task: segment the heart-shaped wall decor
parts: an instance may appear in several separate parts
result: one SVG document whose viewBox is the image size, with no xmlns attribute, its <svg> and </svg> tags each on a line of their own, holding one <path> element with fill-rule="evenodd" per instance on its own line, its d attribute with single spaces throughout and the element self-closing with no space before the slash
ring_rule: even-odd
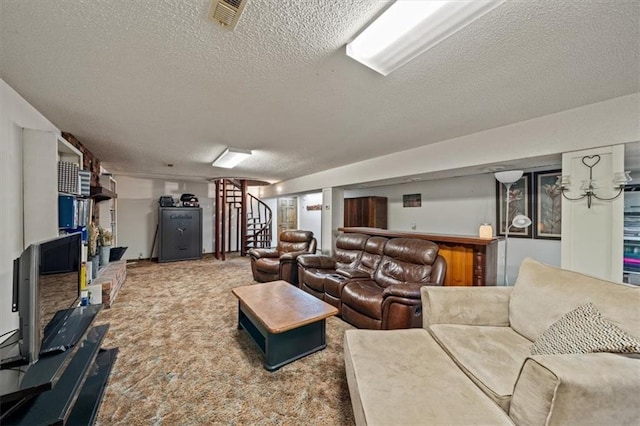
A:
<svg viewBox="0 0 640 426">
<path fill-rule="evenodd" d="M 586 166 L 590 168 L 592 168 L 597 164 L 599 163 L 601 159 L 600 155 L 592 155 L 590 156 L 586 156 L 582 158 L 582 163 Z"/>
</svg>

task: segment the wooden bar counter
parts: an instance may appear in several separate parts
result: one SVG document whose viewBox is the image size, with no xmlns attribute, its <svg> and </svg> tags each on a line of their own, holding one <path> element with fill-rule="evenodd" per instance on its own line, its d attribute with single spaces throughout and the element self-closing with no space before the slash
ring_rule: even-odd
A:
<svg viewBox="0 0 640 426">
<path fill-rule="evenodd" d="M 473 236 L 436 234 L 431 234 L 407 231 L 396 231 L 377 228 L 359 227 L 342 227 L 337 230 L 347 233 L 359 233 L 374 236 L 381 236 L 389 238 L 414 238 L 428 240 L 439 245 L 439 254 L 445 258 L 447 265 L 447 271 L 445 277 L 445 285 L 456 286 L 494 286 L 497 282 L 497 256 L 498 238 L 484 239 Z"/>
</svg>

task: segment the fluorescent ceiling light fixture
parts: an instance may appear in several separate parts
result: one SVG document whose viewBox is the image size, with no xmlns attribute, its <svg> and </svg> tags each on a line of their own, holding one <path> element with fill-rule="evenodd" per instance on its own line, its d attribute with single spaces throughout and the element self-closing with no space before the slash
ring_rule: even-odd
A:
<svg viewBox="0 0 640 426">
<path fill-rule="evenodd" d="M 227 168 L 233 168 L 252 154 L 250 150 L 244 150 L 231 148 L 227 148 L 224 152 L 213 161 L 212 166 L 216 167 Z"/>
<path fill-rule="evenodd" d="M 446 1 L 434 0 L 397 0 L 354 40 L 347 44 L 346 51 L 347 55 L 385 76 L 439 43 L 504 2 L 506 0 L 450 0 Z"/>
</svg>

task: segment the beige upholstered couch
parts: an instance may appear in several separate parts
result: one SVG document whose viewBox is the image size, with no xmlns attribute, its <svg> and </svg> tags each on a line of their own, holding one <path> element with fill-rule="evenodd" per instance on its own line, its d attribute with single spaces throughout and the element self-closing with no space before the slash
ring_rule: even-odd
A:
<svg viewBox="0 0 640 426">
<path fill-rule="evenodd" d="M 637 341 L 640 336 L 640 288 L 596 279 L 526 259 L 522 264 L 515 287 L 422 287 L 424 328 L 418 329 L 382 331 L 350 330 L 345 333 L 345 365 L 354 414 L 358 425 L 417 424 L 473 424 L 564 425 L 585 424 L 610 425 L 638 424 L 640 417 L 640 359 L 635 354 L 591 353 L 531 355 L 532 344 L 540 345 L 540 335 L 567 313 L 590 301 L 600 313 L 601 317 Z"/>
</svg>

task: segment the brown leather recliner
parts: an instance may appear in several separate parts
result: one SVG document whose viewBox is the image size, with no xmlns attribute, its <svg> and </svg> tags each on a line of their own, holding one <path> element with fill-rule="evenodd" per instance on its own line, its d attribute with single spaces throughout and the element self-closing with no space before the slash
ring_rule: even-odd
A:
<svg viewBox="0 0 640 426">
<path fill-rule="evenodd" d="M 297 275 L 297 257 L 302 254 L 307 253 L 315 253 L 317 243 L 312 231 L 292 230 L 288 230 L 280 233 L 277 247 L 265 249 L 254 248 L 247 251 L 251 258 L 251 266 L 254 280 L 261 282 L 266 282 L 278 280 L 284 280 L 294 285 L 298 285 Z"/>
<path fill-rule="evenodd" d="M 322 300 L 324 299 L 324 281 L 327 276 L 331 274 L 335 274 L 337 269 L 344 268 L 355 268 L 359 262 L 365 247 L 365 245 L 370 236 L 362 234 L 352 233 L 338 235 L 336 242 L 336 246 L 333 256 L 329 256 L 320 254 L 306 254 L 298 257 L 298 275 L 300 288 Z"/>
<path fill-rule="evenodd" d="M 446 271 L 446 262 L 438 253 L 438 246 L 431 241 L 407 238 L 396 238 L 388 241 L 384 247 L 384 257 L 370 280 L 350 280 L 345 284 L 341 295 L 343 319 L 359 328 L 376 329 L 392 329 L 422 327 L 422 317 L 420 288 L 425 285 L 442 285 Z"/>
</svg>

